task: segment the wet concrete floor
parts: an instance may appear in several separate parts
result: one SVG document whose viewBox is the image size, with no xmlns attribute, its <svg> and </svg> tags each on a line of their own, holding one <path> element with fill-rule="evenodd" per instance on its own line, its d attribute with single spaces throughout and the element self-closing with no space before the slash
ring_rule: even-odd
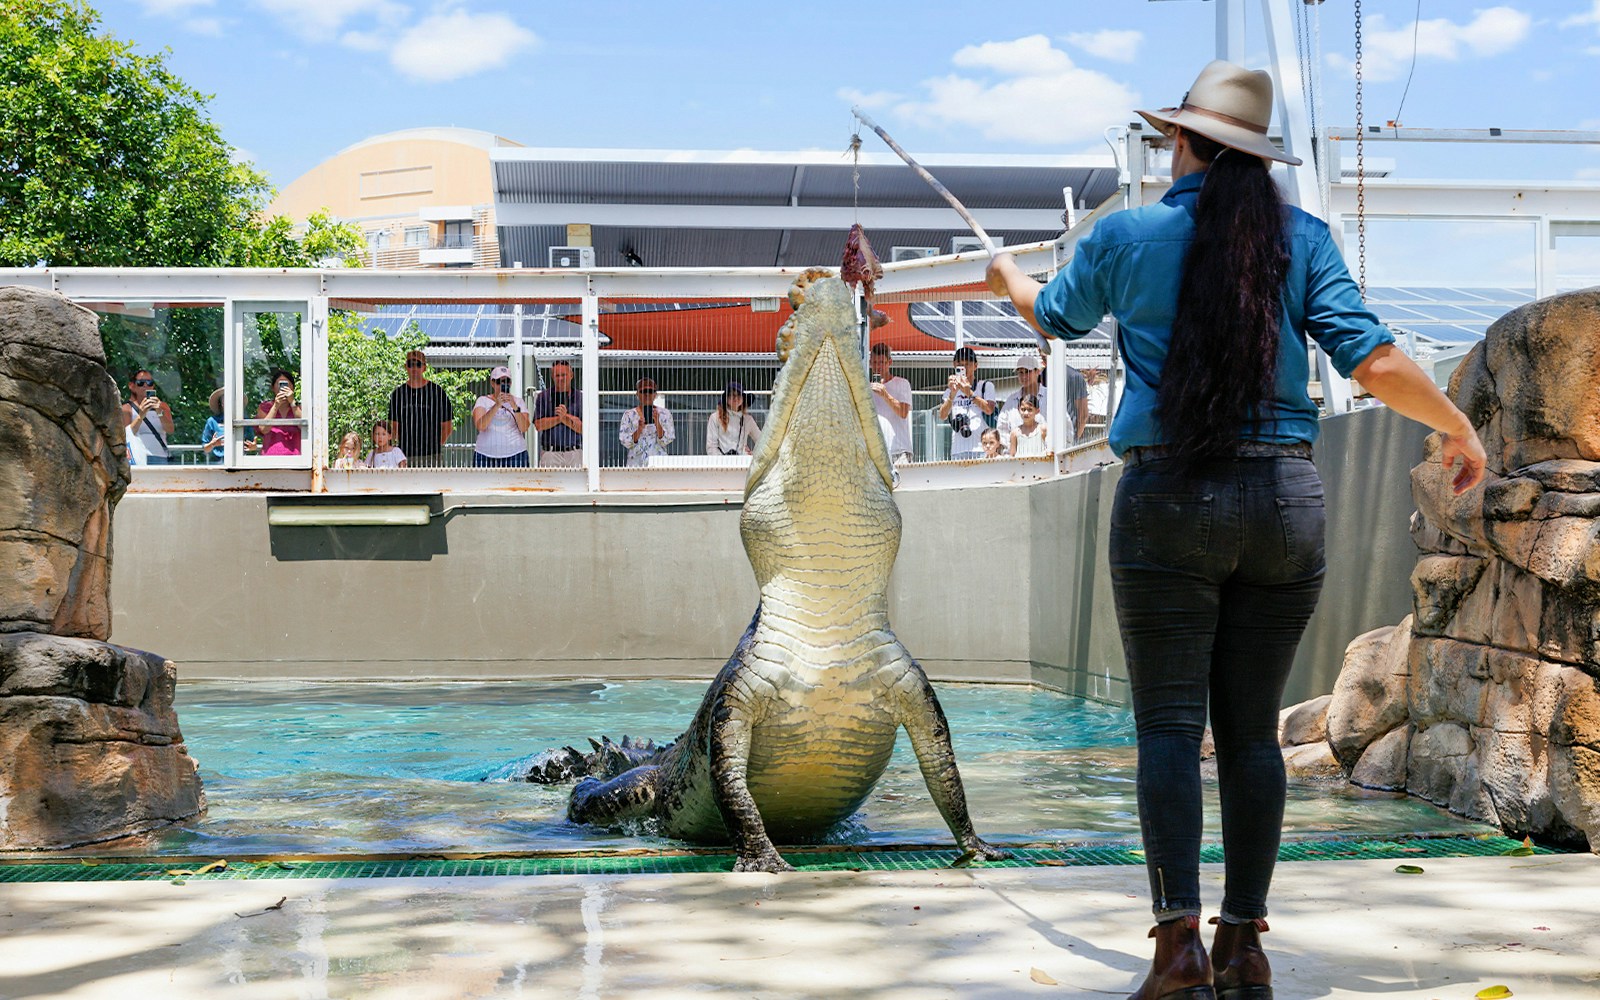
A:
<svg viewBox="0 0 1600 1000">
<path fill-rule="evenodd" d="M 1046 868 L 1032 869 L 808 873 L 780 876 L 716 874 L 407 879 L 0 884 L 0 997 L 9 998 L 468 998 L 491 997 L 670 998 L 714 995 L 763 998 L 978 998 L 1119 996 L 1134 989 L 1148 964 L 1148 911 L 1140 868 Z M 1467 999 L 1485 987 L 1503 983 L 1518 997 L 1542 1000 L 1600 997 L 1600 856 L 1424 859 L 1422 875 L 1398 874 L 1393 860 L 1283 863 L 1277 870 L 1269 943 L 1279 998 Z M 1221 867 L 1206 866 L 1204 892 L 1212 906 L 1220 895 Z"/>
</svg>

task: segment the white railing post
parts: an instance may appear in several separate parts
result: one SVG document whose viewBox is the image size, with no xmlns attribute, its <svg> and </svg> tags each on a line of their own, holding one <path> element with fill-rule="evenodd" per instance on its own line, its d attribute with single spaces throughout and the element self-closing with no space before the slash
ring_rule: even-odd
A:
<svg viewBox="0 0 1600 1000">
<path fill-rule="evenodd" d="M 1246 30 L 1244 5 L 1243 0 L 1216 0 L 1215 21 L 1216 58 L 1239 64 L 1243 63 L 1245 56 Z"/>
<path fill-rule="evenodd" d="M 1303 101 L 1304 93 L 1300 85 L 1301 69 L 1293 33 L 1292 15 L 1284 0 L 1262 0 L 1261 5 L 1275 85 L 1285 151 L 1304 161 L 1300 167 L 1288 167 L 1289 183 L 1285 186 L 1289 201 L 1313 216 L 1326 219 L 1327 210 L 1318 181 L 1315 158 L 1319 151 L 1314 148 L 1309 123 L 1309 112 Z M 1322 389 L 1324 407 L 1329 414 L 1350 412 L 1353 408 L 1353 392 L 1349 381 L 1335 369 L 1327 355 L 1319 349 L 1317 353 L 1318 376 Z M 1296 93 L 1289 92 L 1292 83 Z"/>
<path fill-rule="evenodd" d="M 599 463 L 601 423 L 598 312 L 598 297 L 594 293 L 591 276 L 586 292 L 582 298 L 582 399 L 584 430 L 581 439 L 582 457 L 586 473 L 588 492 L 597 493 L 600 487 L 600 472 Z"/>
<path fill-rule="evenodd" d="M 315 493 L 324 492 L 328 450 L 330 401 L 329 396 L 329 317 L 329 298 L 323 294 L 310 298 L 309 320 L 310 332 L 309 340 L 313 399 L 317 402 L 311 413 L 312 481 L 311 490 Z"/>
</svg>

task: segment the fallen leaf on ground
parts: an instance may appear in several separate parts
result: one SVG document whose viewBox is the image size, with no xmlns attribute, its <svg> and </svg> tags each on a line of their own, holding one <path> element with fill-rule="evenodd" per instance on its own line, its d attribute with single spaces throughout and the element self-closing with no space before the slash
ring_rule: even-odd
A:
<svg viewBox="0 0 1600 1000">
<path fill-rule="evenodd" d="M 184 876 L 201 875 L 217 871 L 225 870 L 229 863 L 225 860 L 218 860 L 207 864 L 197 869 L 177 869 L 166 871 L 169 876 Z"/>
<path fill-rule="evenodd" d="M 1534 849 L 1530 837 L 1525 837 L 1520 845 L 1502 852 L 1502 856 L 1513 856 L 1518 857 L 1534 855 Z"/>
<path fill-rule="evenodd" d="M 1396 873 L 1407 874 L 1420 874 L 1424 873 L 1424 869 L 1419 866 L 1407 864 L 1401 864 L 1394 869 Z"/>
<path fill-rule="evenodd" d="M 1030 978 L 1035 982 L 1044 985 L 1059 985 L 1058 981 L 1036 967 L 1030 968 Z"/>
<path fill-rule="evenodd" d="M 1477 1000 L 1503 1000 L 1514 995 L 1510 989 L 1504 985 L 1497 984 L 1485 988 L 1479 991 L 1474 995 Z"/>
<path fill-rule="evenodd" d="M 1067 867 L 1067 862 L 1059 859 L 1038 859 L 1035 864 L 1042 866 L 1063 867 Z"/>
<path fill-rule="evenodd" d="M 281 910 L 287 901 L 287 896 L 281 898 L 277 903 L 270 905 L 260 910 L 247 913 L 240 913 L 236 912 L 236 917 L 244 918 L 251 917 L 274 911 Z"/>
</svg>

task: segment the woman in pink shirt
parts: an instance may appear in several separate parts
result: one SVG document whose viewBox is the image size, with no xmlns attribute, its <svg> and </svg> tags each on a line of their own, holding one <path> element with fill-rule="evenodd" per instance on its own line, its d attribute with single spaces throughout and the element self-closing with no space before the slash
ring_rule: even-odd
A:
<svg viewBox="0 0 1600 1000">
<path fill-rule="evenodd" d="M 294 398 L 294 375 L 285 369 L 275 367 L 270 376 L 273 398 L 261 403 L 256 414 L 257 419 L 277 420 L 298 419 L 302 416 L 301 408 Z M 298 426 L 264 426 L 257 428 L 264 444 L 260 453 L 268 456 L 279 455 L 292 456 L 301 454 L 302 429 Z"/>
</svg>

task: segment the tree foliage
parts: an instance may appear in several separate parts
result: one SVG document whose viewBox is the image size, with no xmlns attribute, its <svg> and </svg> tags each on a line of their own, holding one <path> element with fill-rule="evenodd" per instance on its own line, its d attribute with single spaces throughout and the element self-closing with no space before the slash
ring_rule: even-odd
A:
<svg viewBox="0 0 1600 1000">
<path fill-rule="evenodd" d="M 186 85 L 166 66 L 166 54 L 140 55 L 132 44 L 100 31 L 99 14 L 80 0 L 6 0 L 0 7 L 0 266 L 309 266 L 333 255 L 363 248 L 361 231 L 321 215 L 310 220 L 305 236 L 295 236 L 290 219 L 261 217 L 273 192 L 265 177 L 248 164 L 238 162 L 206 111 L 207 96 Z"/>
<path fill-rule="evenodd" d="M 166 66 L 166 54 L 140 55 L 131 44 L 101 31 L 99 15 L 82 0 L 5 0 L 0 5 L 0 266 L 190 266 L 307 267 L 364 249 L 361 230 L 318 212 L 300 228 L 287 218 L 262 216 L 273 189 L 253 166 L 235 161 L 233 150 L 207 116 L 207 96 L 189 87 Z M 221 308 L 161 308 L 102 313 L 101 334 L 110 368 L 123 381 L 139 368 L 150 369 L 175 415 L 174 443 L 197 443 L 209 410 L 206 400 L 223 378 L 223 321 Z M 280 343 L 276 355 L 262 339 L 272 364 L 293 361 Z"/>
</svg>

